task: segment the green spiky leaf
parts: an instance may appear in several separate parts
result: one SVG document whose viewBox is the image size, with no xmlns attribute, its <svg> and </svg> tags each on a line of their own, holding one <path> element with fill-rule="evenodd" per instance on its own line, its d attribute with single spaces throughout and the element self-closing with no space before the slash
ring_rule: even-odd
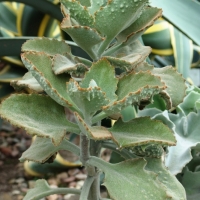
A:
<svg viewBox="0 0 200 200">
<path fill-rule="evenodd" d="M 14 125 L 22 128 L 26 130 L 28 134 L 35 135 L 42 137 L 46 137 L 50 138 L 55 146 L 59 145 L 63 139 L 66 135 L 66 131 L 78 133 L 80 132 L 78 126 L 68 121 L 65 115 L 64 108 L 58 104 L 49 97 L 36 94 L 29 95 L 23 94 L 18 95 L 13 95 L 8 98 L 1 104 L 0 109 L 0 113 L 3 119 L 10 121 Z"/>
</svg>

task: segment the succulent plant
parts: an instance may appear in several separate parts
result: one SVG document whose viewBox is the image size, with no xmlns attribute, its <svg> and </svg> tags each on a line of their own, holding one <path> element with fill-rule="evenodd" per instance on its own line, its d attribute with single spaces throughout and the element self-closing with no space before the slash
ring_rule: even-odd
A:
<svg viewBox="0 0 200 200">
<path fill-rule="evenodd" d="M 182 102 L 185 95 L 185 82 L 181 75 L 169 66 L 161 69 L 157 69 L 147 63 L 146 59 L 151 51 L 150 47 L 143 46 L 138 40 L 141 35 L 162 13 L 161 9 L 149 7 L 148 0 L 98 0 L 84 0 L 80 1 L 72 0 L 61 0 L 61 10 L 64 16 L 61 28 L 68 33 L 77 44 L 90 56 L 91 60 L 86 59 L 72 55 L 70 47 L 63 41 L 54 39 L 42 38 L 30 40 L 23 44 L 21 57 L 24 64 L 29 71 L 23 79 L 12 83 L 17 89 L 29 88 L 33 94 L 13 94 L 1 103 L 0 110 L 1 117 L 15 125 L 23 128 L 31 135 L 36 135 L 37 139 L 28 150 L 23 153 L 21 160 L 28 160 L 43 163 L 49 159 L 59 150 L 68 150 L 80 156 L 80 160 L 85 167 L 88 176 L 81 190 L 66 188 L 51 189 L 44 179 L 37 181 L 36 187 L 28 192 L 24 200 L 39 199 L 45 196 L 56 193 L 62 194 L 71 193 L 80 194 L 80 200 L 97 200 L 102 199 L 99 194 L 99 175 L 101 170 L 105 175 L 104 184 L 109 192 L 109 199 L 121 200 L 144 199 L 173 199 L 186 200 L 185 190 L 178 181 L 165 167 L 162 162 L 163 153 L 162 146 L 173 146 L 177 144 L 173 131 L 161 121 L 153 120 L 148 117 L 138 117 L 124 123 L 120 113 L 129 106 L 145 106 L 152 103 L 154 95 L 159 95 L 163 100 L 168 110 L 173 108 Z M 101 149 L 107 141 L 107 148 L 111 148 L 124 157 L 125 161 L 115 164 L 111 164 L 98 157 Z M 80 147 L 73 144 L 67 138 L 69 131 L 80 136 Z M 67 121 L 64 110 L 65 106 L 73 111 L 77 124 Z M 101 120 L 105 118 L 113 118 L 117 120 L 111 128 L 101 127 Z M 145 154 L 134 153 L 133 149 L 138 151 L 142 150 Z M 37 149 L 42 149 L 39 155 Z M 149 153 L 158 158 L 152 158 Z"/>
</svg>

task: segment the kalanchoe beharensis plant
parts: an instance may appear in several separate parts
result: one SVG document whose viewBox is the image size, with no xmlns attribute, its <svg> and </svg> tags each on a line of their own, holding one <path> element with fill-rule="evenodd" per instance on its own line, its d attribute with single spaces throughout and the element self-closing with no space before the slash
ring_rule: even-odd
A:
<svg viewBox="0 0 200 200">
<path fill-rule="evenodd" d="M 23 52 L 21 56 L 23 63 L 29 71 L 22 80 L 11 83 L 18 90 L 29 89 L 32 94 L 14 94 L 7 98 L 0 106 L 0 111 L 2 118 L 9 120 L 12 124 L 23 128 L 31 135 L 36 135 L 37 137 L 28 150 L 23 153 L 21 161 L 27 160 L 42 163 L 47 162 L 58 150 L 68 150 L 79 156 L 81 161 L 87 172 L 87 178 L 81 190 L 66 188 L 51 189 L 45 180 L 38 180 L 34 189 L 29 190 L 24 200 L 39 199 L 54 193 L 63 194 L 71 193 L 80 194 L 80 200 L 101 200 L 99 174 L 104 172 L 105 178 L 103 184 L 107 189 L 109 195 L 106 199 L 123 200 L 142 200 L 146 199 L 155 200 L 175 199 L 182 200 L 186 199 L 184 188 L 162 163 L 166 147 L 176 145 L 176 140 L 173 131 L 166 125 L 158 120 L 154 120 L 149 117 L 139 117 L 125 122 L 121 116 L 121 112 L 129 106 L 142 107 L 152 103 L 155 95 L 163 99 L 168 110 L 175 107 L 182 102 L 185 95 L 185 86 L 184 79 L 170 66 L 160 69 L 156 69 L 144 61 L 152 50 L 144 46 L 137 40 L 142 34 L 162 13 L 161 9 L 149 7 L 148 0 L 83 0 L 79 1 L 73 0 L 61 0 L 61 9 L 64 16 L 61 26 L 83 50 L 87 52 L 93 62 L 83 58 L 72 55 L 70 48 L 64 41 L 44 38 L 29 40 L 22 47 Z M 99 155 L 102 148 L 109 148 L 123 157 L 124 161 L 116 164 L 112 164 L 101 159 Z M 105 118 L 115 118 L 116 122 L 111 128 L 101 127 L 101 120 Z M 80 135 L 80 146 L 71 143 L 67 138 L 69 132 Z M 65 106 L 74 112 L 76 124 L 67 120 L 64 110 Z"/>
</svg>

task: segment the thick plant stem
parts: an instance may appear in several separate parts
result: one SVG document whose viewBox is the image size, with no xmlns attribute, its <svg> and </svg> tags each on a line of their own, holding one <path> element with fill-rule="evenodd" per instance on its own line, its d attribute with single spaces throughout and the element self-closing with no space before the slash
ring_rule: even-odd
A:
<svg viewBox="0 0 200 200">
<path fill-rule="evenodd" d="M 98 171 L 96 167 L 93 167 L 94 171 L 96 175 L 94 180 L 91 186 L 90 192 L 88 198 L 88 200 L 99 200 L 100 196 L 100 184 L 99 175 Z M 96 142 L 92 140 L 90 144 L 90 154 L 93 156 L 99 157 L 101 147 L 101 143 L 97 141 L 98 142 Z"/>
<path fill-rule="evenodd" d="M 89 145 L 90 147 L 90 142 L 87 137 L 88 136 L 82 135 L 80 137 L 81 141 L 80 142 L 80 150 L 81 148 L 80 155 L 80 161 L 81 161 L 83 166 L 85 166 L 86 163 L 89 158 L 90 154 Z"/>
</svg>

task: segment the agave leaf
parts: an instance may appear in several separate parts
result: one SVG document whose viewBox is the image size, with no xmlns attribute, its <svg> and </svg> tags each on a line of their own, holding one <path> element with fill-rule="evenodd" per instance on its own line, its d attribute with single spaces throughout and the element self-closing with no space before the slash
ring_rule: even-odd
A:
<svg viewBox="0 0 200 200">
<path fill-rule="evenodd" d="M 118 148 L 130 148 L 132 147 L 150 143 L 157 144 L 167 145 L 171 146 L 176 144 L 176 141 L 172 131 L 165 125 L 161 122 L 156 120 L 152 120 L 148 117 L 144 117 L 140 118 L 136 118 L 128 122 L 123 122 L 120 118 L 109 131 L 111 132 L 113 137 L 113 141 L 120 147 Z"/>
<path fill-rule="evenodd" d="M 172 106 L 175 107 L 179 105 L 183 100 L 185 96 L 185 93 L 186 87 L 184 78 L 171 66 L 166 66 L 168 67 L 160 68 L 154 68 L 151 72 L 155 75 L 160 77 L 162 81 L 166 84 L 167 88 L 166 89 L 167 94 L 170 96 L 172 102 Z"/>
<path fill-rule="evenodd" d="M 111 198 L 117 200 L 132 200 L 133 198 L 138 199 L 166 199 L 169 197 L 166 193 L 166 190 L 164 186 L 160 184 L 161 183 L 157 180 L 157 176 L 156 174 L 145 169 L 146 161 L 141 158 L 137 159 L 127 160 L 123 162 L 116 164 L 111 164 L 104 161 L 98 158 L 94 157 L 90 157 L 88 163 L 97 167 L 101 169 L 105 174 L 105 179 L 103 185 L 106 187 Z M 123 186 L 126 185 L 126 187 Z"/>
<path fill-rule="evenodd" d="M 11 81 L 11 86 L 13 86 L 16 91 L 22 91 L 24 90 L 31 93 L 32 91 L 38 93 L 42 93 L 43 91 L 43 89 L 37 81 L 32 75 L 30 72 L 27 72 L 22 78 L 21 80 L 15 81 Z"/>
<path fill-rule="evenodd" d="M 22 60 L 24 64 L 28 69 L 41 86 L 48 95 L 58 103 L 62 105 L 63 106 L 70 107 L 74 107 L 71 109 L 75 109 L 79 110 L 74 104 L 68 95 L 66 91 L 66 82 L 70 79 L 65 75 L 64 74 L 57 76 L 55 76 L 51 68 L 52 64 L 52 62 L 49 56 L 43 53 L 31 53 L 25 52 L 27 53 L 22 54 Z"/>
<path fill-rule="evenodd" d="M 37 137 L 33 142 L 29 148 L 24 152 L 20 158 L 20 161 L 23 162 L 26 160 L 40 163 L 44 163 L 46 161 L 52 156 L 56 153 L 61 150 L 65 150 L 70 151 L 76 154 L 77 155 L 79 155 L 80 149 L 74 144 L 65 139 L 57 146 L 54 146 L 49 138 L 45 138 Z"/>
<path fill-rule="evenodd" d="M 68 10 L 70 17 L 71 18 L 75 19 L 78 24 L 78 25 L 83 26 L 88 26 L 92 27 L 93 23 L 94 23 L 94 19 L 92 15 L 89 14 L 87 7 L 81 5 L 79 1 L 73 0 L 75 1 L 65 0 L 61 0 L 60 2 L 64 5 L 67 10 Z"/>
<path fill-rule="evenodd" d="M 73 101 L 79 108 L 84 117 L 84 121 L 85 120 L 88 122 L 90 122 L 91 118 L 97 111 L 101 109 L 101 107 L 108 104 L 109 100 L 107 99 L 106 98 L 105 92 L 104 92 L 95 84 L 93 84 L 94 80 L 89 83 L 91 84 L 87 87 L 89 88 L 81 88 L 78 84 L 77 82 L 72 79 L 67 83 L 67 91 Z"/>
<path fill-rule="evenodd" d="M 52 69 L 56 75 L 64 73 L 74 73 L 78 76 L 82 77 L 85 73 L 87 70 L 88 72 L 88 67 L 85 65 L 81 63 L 77 62 L 76 61 L 72 56 L 68 55 L 66 56 L 68 57 L 58 54 L 56 54 L 53 58 L 53 64 Z"/>
<path fill-rule="evenodd" d="M 104 51 L 111 41 L 122 31 L 129 26 L 135 21 L 137 20 L 144 8 L 147 2 L 147 0 L 143 0 L 135 2 L 134 0 L 124 0 L 122 3 L 121 0 L 116 0 L 114 1 L 109 1 L 106 6 L 99 10 L 95 13 L 95 21 L 94 26 L 101 35 L 105 35 L 106 39 L 100 48 L 100 55 Z"/>
<path fill-rule="evenodd" d="M 199 30 L 200 18 L 200 12 L 199 14 L 200 5 L 193 1 L 189 0 L 180 1 L 178 0 L 171 1 L 159 0 L 160 1 L 155 0 L 151 0 L 151 5 L 157 7 L 159 7 L 163 9 L 163 16 L 169 21 L 177 27 L 185 34 L 189 37 L 196 43 L 200 46 L 200 40 L 199 36 L 200 32 Z M 186 17 L 185 12 L 187 10 L 188 15 L 187 16 L 189 17 Z M 179 13 L 178 15 L 176 14 Z"/>
<path fill-rule="evenodd" d="M 71 52 L 71 49 L 68 44 L 64 41 L 60 41 L 55 39 L 51 39 L 43 37 L 44 38 L 37 38 L 29 40 L 26 41 L 22 46 L 22 51 L 24 52 L 28 51 L 35 52 L 43 52 L 47 54 L 48 55 L 52 56 L 56 54 L 60 54 L 63 55 Z"/>
<path fill-rule="evenodd" d="M 26 74 L 27 70 L 23 68 L 12 67 L 9 65 L 6 66 L 1 70 L 0 75 L 0 82 L 4 83 L 8 83 L 12 80 L 19 80 L 24 74 L 25 72 Z"/>
<path fill-rule="evenodd" d="M 65 115 L 64 108 L 58 104 L 49 97 L 36 94 L 27 95 L 25 94 L 21 94 L 17 95 L 13 95 L 8 98 L 1 104 L 0 109 L 0 113 L 3 119 L 7 119 L 11 123 L 26 130 L 30 135 L 36 135 L 40 137 L 46 137 L 50 138 L 55 146 L 59 145 L 65 136 L 67 131 L 72 132 L 79 133 L 79 128 L 74 124 L 68 121 L 67 120 Z"/>
<path fill-rule="evenodd" d="M 189 171 L 187 167 L 184 171 L 183 178 L 182 176 L 182 180 L 181 182 L 184 187 L 186 191 L 187 196 L 187 200 L 197 200 L 199 197 L 200 193 L 199 189 L 200 181 L 200 173 L 199 171 L 195 172 Z"/>
<path fill-rule="evenodd" d="M 119 79 L 115 78 L 115 72 L 114 67 L 110 65 L 110 64 L 107 60 L 102 58 L 102 59 L 97 62 L 93 64 L 89 71 L 89 72 L 86 73 L 84 79 L 81 81 L 80 86 L 84 88 L 87 88 L 92 80 L 93 80 L 96 82 L 97 86 L 101 88 L 102 91 L 106 93 L 106 97 L 111 101 L 109 102 L 115 101 L 117 97 L 115 93 L 117 86 L 118 80 Z"/>
<path fill-rule="evenodd" d="M 173 200 L 187 200 L 185 190 L 183 186 L 181 184 L 176 178 L 176 177 L 169 172 L 162 162 L 161 159 L 149 158 L 151 159 L 145 159 L 147 160 L 147 164 L 145 167 L 146 170 L 153 172 L 157 174 L 158 174 L 158 180 L 166 187 L 167 193 L 170 199 Z"/>
<path fill-rule="evenodd" d="M 177 145 L 174 147 L 169 147 L 168 152 L 166 159 L 166 165 L 173 174 L 177 174 L 181 172 L 183 168 L 188 163 L 192 160 L 191 149 L 193 147 L 200 143 L 200 137 L 199 133 L 200 127 L 199 119 L 200 115 L 200 112 L 196 113 L 192 112 L 189 115 L 181 117 L 180 114 L 176 115 L 170 114 L 169 116 L 171 120 L 176 126 L 176 134 L 175 134 L 177 141 Z"/>
<path fill-rule="evenodd" d="M 125 42 L 130 44 L 131 43 L 138 39 L 138 37 L 139 37 L 144 33 L 146 29 L 153 25 L 154 21 L 160 17 L 161 17 L 162 13 L 162 10 L 157 8 L 150 7 L 146 7 L 140 16 L 136 21 L 123 31 L 117 36 L 117 40 L 120 42 Z"/>
<path fill-rule="evenodd" d="M 92 139 L 96 141 L 97 140 L 107 140 L 112 138 L 112 135 L 111 134 L 105 127 L 101 126 L 90 126 L 83 120 L 79 114 L 75 112 L 75 114 L 76 120 L 82 133 L 86 135 L 89 139 Z"/>
</svg>

